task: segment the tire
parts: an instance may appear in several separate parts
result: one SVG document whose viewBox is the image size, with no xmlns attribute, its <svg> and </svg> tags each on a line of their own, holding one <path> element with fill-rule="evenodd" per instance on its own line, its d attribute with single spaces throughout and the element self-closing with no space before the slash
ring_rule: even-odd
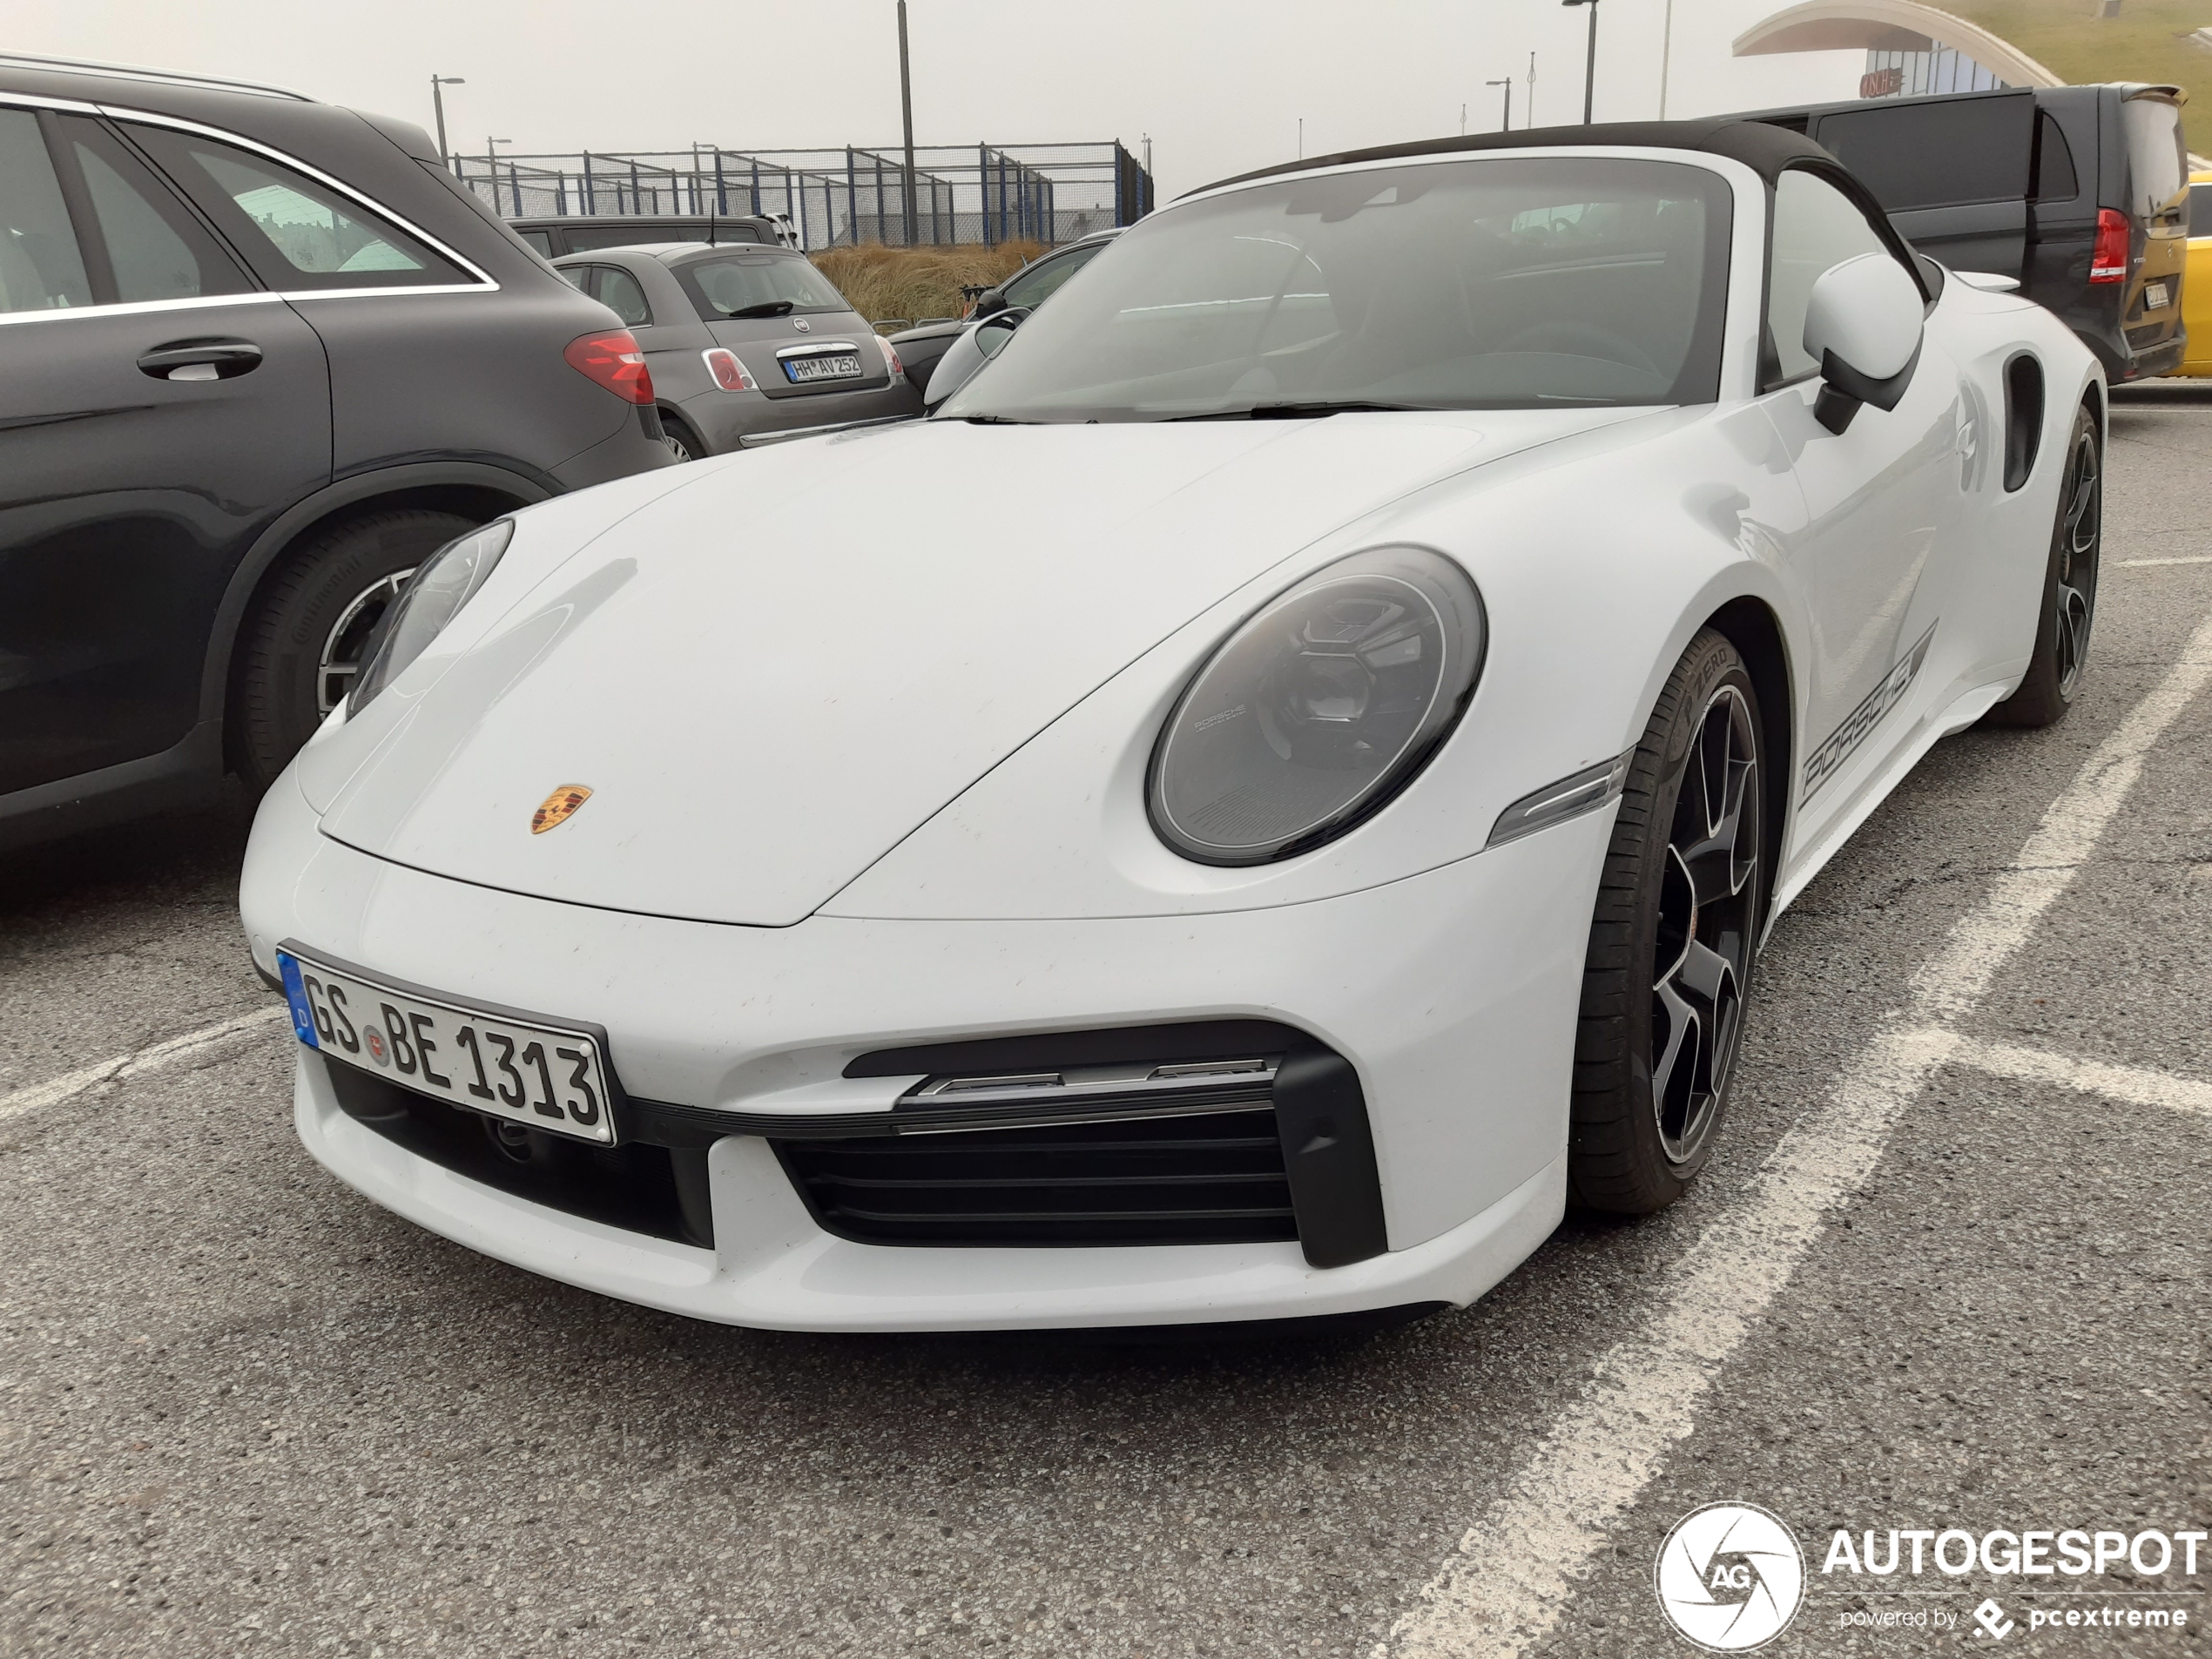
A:
<svg viewBox="0 0 2212 1659">
<path fill-rule="evenodd" d="M 266 580 L 241 631 L 234 664 L 231 745 L 235 769 L 255 793 L 267 788 L 338 700 L 358 667 L 361 646 L 406 576 L 439 547 L 476 527 L 481 521 L 446 511 L 396 509 L 351 520 L 326 529 L 288 551 Z"/>
<path fill-rule="evenodd" d="M 1668 680 L 1631 762 L 1599 887 L 1587 958 L 1576 1042 L 1568 1154 L 1570 1201 L 1586 1209 L 1624 1214 L 1649 1214 L 1676 1200 L 1709 1157 L 1723 1119 L 1770 884 L 1763 840 L 1764 736 L 1757 693 L 1743 658 L 1727 637 L 1708 628 L 1696 636 Z"/>
<path fill-rule="evenodd" d="M 2033 654 L 2027 671 L 2013 694 L 1983 718 L 1986 725 L 2009 727 L 2044 727 L 2058 722 L 2070 709 L 2086 670 L 2096 600 L 2101 538 L 2101 441 L 2097 421 L 2090 409 L 2078 408 L 2069 433 Z"/>
<path fill-rule="evenodd" d="M 708 453 L 705 446 L 687 425 L 664 409 L 661 413 L 664 444 L 679 463 L 703 458 Z"/>
</svg>

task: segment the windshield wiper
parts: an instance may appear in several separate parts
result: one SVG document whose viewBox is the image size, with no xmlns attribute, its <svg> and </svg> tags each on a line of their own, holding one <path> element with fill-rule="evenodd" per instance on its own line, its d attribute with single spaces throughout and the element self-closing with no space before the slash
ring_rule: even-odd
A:
<svg viewBox="0 0 2212 1659">
<path fill-rule="evenodd" d="M 1167 417 L 1173 421 L 1314 418 L 1345 413 L 1368 412 L 1436 412 L 1432 406 L 1419 406 L 1380 401 L 1345 400 L 1340 401 L 1283 401 L 1262 403 L 1245 408 Z"/>
<path fill-rule="evenodd" d="M 785 316 L 794 309 L 794 302 L 788 300 L 778 300 L 748 306 L 725 314 L 732 319 L 757 319 Z"/>
<path fill-rule="evenodd" d="M 951 418 L 959 420 L 969 424 L 989 425 L 1043 424 L 1043 422 L 1022 420 L 993 414 L 972 414 Z"/>
</svg>

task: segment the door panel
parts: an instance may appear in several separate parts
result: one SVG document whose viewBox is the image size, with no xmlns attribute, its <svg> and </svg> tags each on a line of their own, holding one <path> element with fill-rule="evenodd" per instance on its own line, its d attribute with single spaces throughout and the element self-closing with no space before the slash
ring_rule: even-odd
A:
<svg viewBox="0 0 2212 1659">
<path fill-rule="evenodd" d="M 1925 344 L 1908 392 L 1893 412 L 1862 408 L 1844 435 L 1831 434 L 1812 417 L 1821 382 L 1804 380 L 1762 400 L 1806 498 L 1806 529 L 1783 547 L 1782 565 L 1804 604 L 1810 641 L 1797 840 L 1803 846 L 1850 804 L 1947 677 L 1928 670 L 1943 648 L 1940 604 L 1952 585 L 1945 566 L 1956 552 L 1953 529 L 1962 508 L 1960 450 L 1962 427 L 1956 369 L 1932 339 Z"/>
<path fill-rule="evenodd" d="M 156 754 L 184 738 L 198 718 L 208 633 L 226 582 L 253 537 L 287 506 L 329 479 L 329 387 L 320 344 L 302 320 L 274 295 L 259 293 L 193 217 L 94 121 L 0 109 L 0 793 Z"/>
<path fill-rule="evenodd" d="M 197 718 L 206 642 L 226 580 L 253 540 L 282 509 L 328 481 L 330 466 L 328 382 L 319 342 L 299 316 L 271 296 L 204 307 L 164 307 L 135 313 L 44 316 L 0 329 L 10 371 L 0 378 L 0 793 L 158 752 L 183 738 Z M 138 358 L 159 348 L 212 337 L 251 342 L 261 354 L 258 366 L 234 379 L 157 380 L 138 368 Z"/>
</svg>

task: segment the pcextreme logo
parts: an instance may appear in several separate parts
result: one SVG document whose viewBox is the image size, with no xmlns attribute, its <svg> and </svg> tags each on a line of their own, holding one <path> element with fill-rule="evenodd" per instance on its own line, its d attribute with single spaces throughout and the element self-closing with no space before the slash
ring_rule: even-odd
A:
<svg viewBox="0 0 2212 1659">
<path fill-rule="evenodd" d="M 1764 1646 L 1786 1630 L 1804 1600 L 1805 1566 L 1797 1541 L 1786 1525 L 1764 1508 L 1747 1504 L 1716 1502 L 1694 1510 L 1679 1521 L 1663 1541 L 1656 1563 L 1655 1585 L 1661 1608 L 1678 1632 L 1699 1647 L 1713 1652 L 1743 1652 Z"/>
</svg>

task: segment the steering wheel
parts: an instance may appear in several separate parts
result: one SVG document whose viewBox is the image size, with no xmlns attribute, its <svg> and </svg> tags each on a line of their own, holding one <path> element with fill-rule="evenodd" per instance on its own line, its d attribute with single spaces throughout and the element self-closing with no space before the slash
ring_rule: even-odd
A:
<svg viewBox="0 0 2212 1659">
<path fill-rule="evenodd" d="M 1664 379 L 1657 365 L 1633 341 L 1613 331 L 1588 322 L 1568 320 L 1555 320 L 1531 325 L 1518 331 L 1498 346 L 1499 352 L 1548 352 L 1594 357 L 1611 361 Z"/>
</svg>

